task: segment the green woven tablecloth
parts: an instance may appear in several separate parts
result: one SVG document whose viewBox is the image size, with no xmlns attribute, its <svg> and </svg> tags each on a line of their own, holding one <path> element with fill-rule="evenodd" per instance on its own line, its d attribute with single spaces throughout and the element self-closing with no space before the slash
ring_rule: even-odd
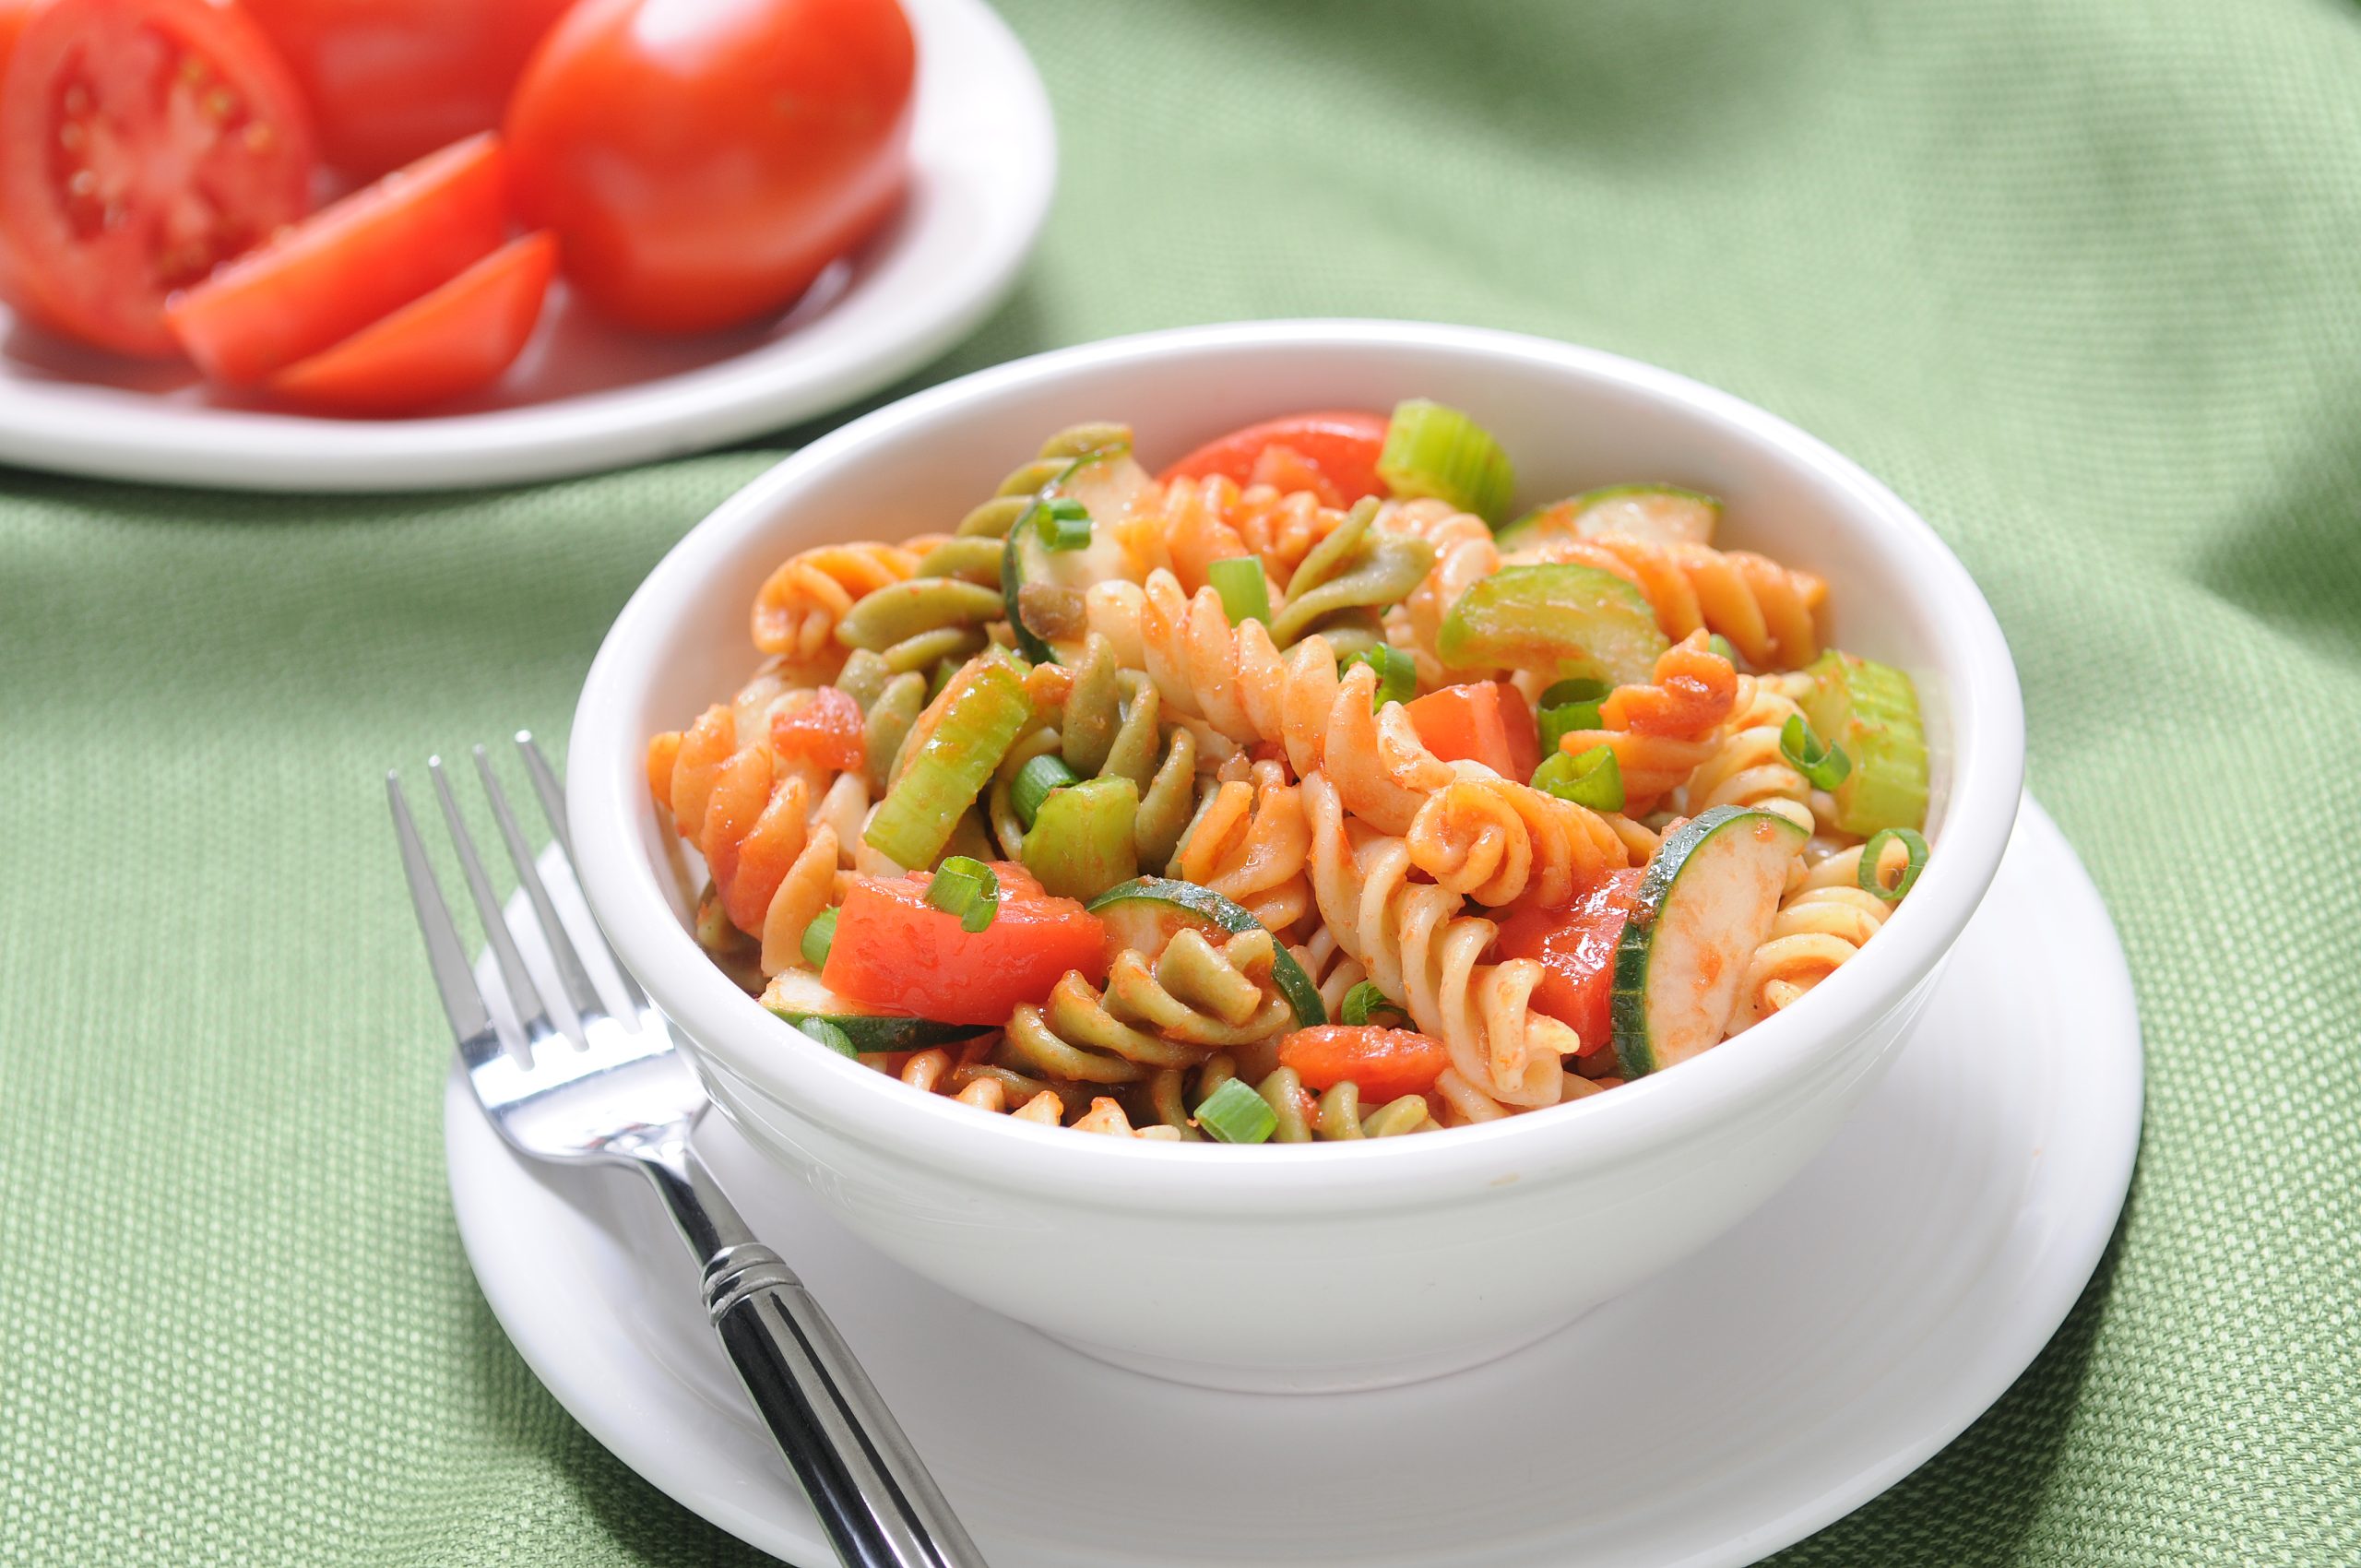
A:
<svg viewBox="0 0 2361 1568">
<path fill-rule="evenodd" d="M 1043 348 L 1150 327 L 1255 315 L 1364 314 L 1501 325 L 1617 350 L 1726 386 L 1824 436 L 1894 485 L 1957 549 L 1996 604 L 2023 673 L 2033 785 L 2077 844 L 2119 919 L 2144 1009 L 2150 1073 L 2146 1140 L 2127 1217 L 2092 1287 L 2049 1348 L 1992 1412 L 1915 1477 L 1782 1560 L 1800 1563 L 2361 1562 L 2361 9 L 2328 1 L 1460 5 L 1025 0 L 1009 7 L 1057 100 L 1066 165 L 1048 237 L 1011 303 L 928 380 Z M 669 544 L 776 453 L 748 450 L 501 494 L 326 501 L 178 493 L 0 472 L 0 1563 L 741 1563 L 755 1555 L 641 1484 L 564 1415 L 508 1348 L 467 1272 L 443 1187 L 441 1030 L 383 819 L 381 769 L 527 724 L 556 740 L 608 620 Z"/>
</svg>

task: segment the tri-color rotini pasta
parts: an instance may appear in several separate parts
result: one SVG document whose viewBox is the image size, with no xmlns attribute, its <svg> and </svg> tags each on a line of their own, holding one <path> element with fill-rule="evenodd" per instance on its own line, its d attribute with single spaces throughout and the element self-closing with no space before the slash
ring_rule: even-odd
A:
<svg viewBox="0 0 2361 1568">
<path fill-rule="evenodd" d="M 721 967 L 783 1020 L 782 1049 L 829 1049 L 974 1111 L 1119 1137 L 1186 1143 L 1352 1141 L 1399 1136 L 1540 1111 L 1679 1063 L 1805 998 L 1871 940 L 1924 868 L 1928 755 L 1907 674 L 1826 646 L 1826 586 L 1813 572 L 1717 543 L 1721 503 L 1668 484 L 1616 484 L 1505 517 L 1516 484 L 1507 454 L 1464 413 L 1418 400 L 1384 414 L 1326 411 L 1249 426 L 1152 475 L 1121 423 L 1085 423 L 1056 434 L 944 535 L 810 548 L 779 564 L 752 606 L 752 640 L 766 659 L 742 691 L 648 746 L 651 792 L 705 867 L 695 932 Z"/>
</svg>

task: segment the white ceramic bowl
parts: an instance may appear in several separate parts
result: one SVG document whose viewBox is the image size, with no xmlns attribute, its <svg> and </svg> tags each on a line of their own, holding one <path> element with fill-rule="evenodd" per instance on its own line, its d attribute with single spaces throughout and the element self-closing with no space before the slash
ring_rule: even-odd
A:
<svg viewBox="0 0 2361 1568">
<path fill-rule="evenodd" d="M 819 1193 L 850 1229 L 921 1275 L 1102 1358 L 1185 1381 L 1267 1391 L 1378 1385 L 1471 1365 L 1537 1336 L 1695 1250 L 1754 1207 L 1810 1158 L 1892 1059 L 1998 865 L 2017 810 L 2023 769 L 2023 710 L 2010 654 L 1992 614 L 1957 559 L 1901 500 L 1816 439 L 1727 395 L 1628 360 L 1533 338 L 1442 326 L 1347 321 L 1241 324 L 1162 332 L 1047 353 L 934 387 L 848 424 L 782 462 L 702 522 L 661 562 L 616 621 L 590 672 L 572 732 L 571 829 L 589 902 L 626 964 L 689 1037 L 712 1095 L 754 1146 Z M 1119 1140 L 1019 1123 L 918 1092 L 797 1039 L 715 969 L 691 937 L 644 777 L 645 741 L 733 692 L 757 663 L 745 631 L 752 595 L 778 559 L 809 543 L 944 529 L 1051 431 L 1085 418 L 1130 422 L 1150 469 L 1227 428 L 1299 409 L 1388 406 L 1416 395 L 1464 408 L 1500 437 L 1518 465 L 1521 505 L 1614 481 L 1660 478 L 1726 498 L 1726 542 L 1757 548 L 1827 577 L 1833 640 L 1909 670 L 1926 707 L 1934 771 L 1930 861 L 1915 891 L 1869 945 L 1799 1005 L 1691 1063 L 1608 1094 L 1478 1127 L 1356 1144 L 1216 1148 Z"/>
</svg>

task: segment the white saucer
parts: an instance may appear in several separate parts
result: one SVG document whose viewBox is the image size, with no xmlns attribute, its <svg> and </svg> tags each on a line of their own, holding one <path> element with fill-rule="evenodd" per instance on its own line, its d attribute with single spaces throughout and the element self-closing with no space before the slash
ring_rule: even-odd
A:
<svg viewBox="0 0 2361 1568">
<path fill-rule="evenodd" d="M 498 388 L 453 413 L 409 420 L 343 421 L 259 411 L 209 399 L 187 368 L 107 360 L 19 327 L 0 307 L 0 461 L 97 477 L 258 490 L 405 491 L 516 482 L 597 470 L 705 449 L 826 412 L 877 390 L 936 357 L 970 331 L 1008 291 L 1045 219 L 1056 178 L 1056 133 L 1046 91 L 1025 49 L 984 0 L 904 0 L 919 45 L 910 197 L 889 229 L 824 279 L 787 318 L 751 329 L 684 340 L 641 337 L 604 327 L 557 296 L 533 344 Z"/>
<path fill-rule="evenodd" d="M 800 1269 L 867 1365 L 995 1568 L 1090 1564 L 1727 1564 L 1752 1562 L 1855 1509 L 1934 1454 L 1996 1400 L 2049 1339 L 2094 1269 L 2127 1191 L 2142 1116 L 2142 1054 L 2130 977 L 2106 908 L 2061 834 L 2029 798 L 2001 871 L 1902 1059 L 1815 1164 L 1707 1252 L 1554 1336 L 1490 1364 L 1423 1384 L 1361 1395 L 1270 1396 L 1189 1389 L 1109 1367 L 939 1290 L 850 1239 L 716 1119 L 703 1145 L 754 1226 Z M 455 1076 L 445 1104 L 447 1162 L 461 1235 L 490 1304 L 529 1365 L 580 1422 L 631 1467 L 687 1507 L 763 1550 L 811 1568 L 835 1561 L 702 1320 L 691 1265 L 635 1177 L 533 1168 L 499 1145 Z"/>
</svg>

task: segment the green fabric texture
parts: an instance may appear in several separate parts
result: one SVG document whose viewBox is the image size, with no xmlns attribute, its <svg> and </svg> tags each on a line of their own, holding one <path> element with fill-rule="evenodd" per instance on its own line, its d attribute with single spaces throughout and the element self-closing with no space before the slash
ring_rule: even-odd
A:
<svg viewBox="0 0 2361 1568">
<path fill-rule="evenodd" d="M 923 381 L 1061 344 L 1169 324 L 1296 314 L 1407 316 L 1516 327 L 1643 357 L 1734 390 L 1821 434 L 1890 482 L 1954 545 L 1997 606 L 2024 677 L 2033 786 L 2080 849 L 2119 921 L 2145 1012 L 2149 1121 L 2130 1206 L 2094 1282 L 2048 1349 L 1986 1418 L 1900 1487 L 1780 1558 L 1788 1563 L 2354 1563 L 2361 1552 L 2361 861 L 2349 833 L 2361 795 L 2361 11 L 2325 0 L 1686 5 L 1010 1 L 1058 104 L 1066 165 L 1048 236 L 1010 303 Z M 638 1481 L 563 1414 L 504 1340 L 466 1269 L 443 1186 L 442 1034 L 383 815 L 381 770 L 528 725 L 557 742 L 610 617 L 674 540 L 777 454 L 748 449 L 502 494 L 317 500 L 193 493 L 0 473 L 0 1563 L 718 1564 L 757 1557 Z"/>
</svg>

